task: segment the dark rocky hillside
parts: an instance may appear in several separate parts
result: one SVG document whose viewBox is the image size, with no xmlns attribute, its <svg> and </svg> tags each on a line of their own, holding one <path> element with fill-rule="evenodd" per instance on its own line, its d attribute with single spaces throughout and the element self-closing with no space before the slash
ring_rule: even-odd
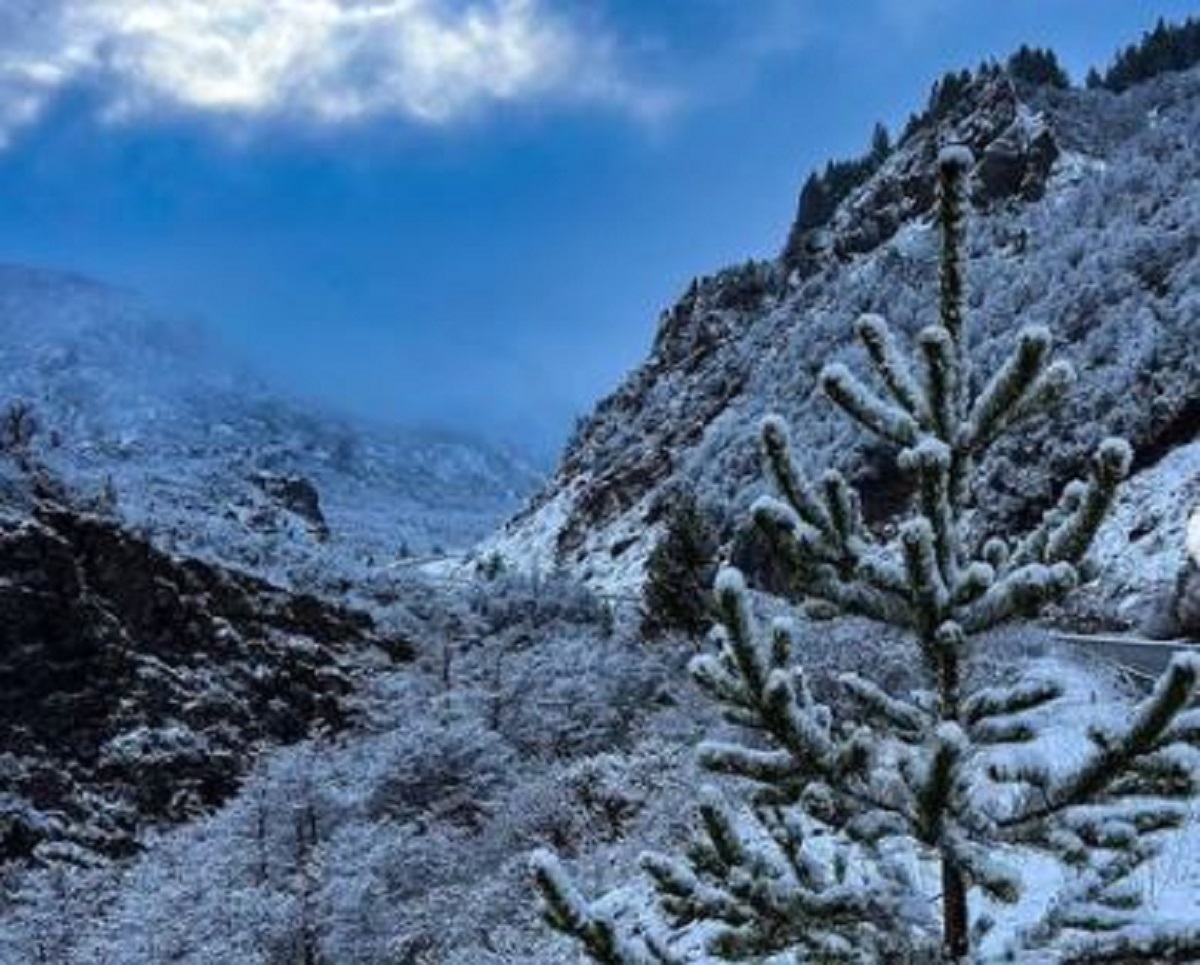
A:
<svg viewBox="0 0 1200 965">
<path fill-rule="evenodd" d="M 134 848 L 139 830 L 152 823 L 188 818 L 219 803 L 234 791 L 260 744 L 297 741 L 318 727 L 337 728 L 347 720 L 351 655 L 375 644 L 398 658 L 408 657 L 405 647 L 379 639 L 369 617 L 277 589 L 263 581 L 200 562 L 174 559 L 108 521 L 54 505 L 44 505 L 32 515 L 0 519 L 0 862 L 49 852 L 84 859 L 88 853 L 122 854 Z"/>
</svg>

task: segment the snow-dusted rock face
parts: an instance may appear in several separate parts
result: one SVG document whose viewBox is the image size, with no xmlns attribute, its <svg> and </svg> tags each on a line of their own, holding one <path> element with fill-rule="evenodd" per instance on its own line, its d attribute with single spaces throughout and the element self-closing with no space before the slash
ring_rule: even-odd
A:
<svg viewBox="0 0 1200 965">
<path fill-rule="evenodd" d="M 1010 523 L 1034 521 L 1063 481 L 1082 470 L 1101 437 L 1124 434 L 1135 446 L 1137 472 L 1151 468 L 1200 430 L 1200 159 L 1200 72 L 1167 75 L 1126 92 L 1040 90 L 1021 97 L 1003 81 L 983 86 L 942 131 L 919 131 L 899 146 L 875 176 L 845 201 L 803 265 L 763 262 L 702 279 L 666 314 L 648 361 L 599 406 L 581 429 L 549 485 L 492 543 L 501 553 L 570 568 L 601 585 L 636 586 L 646 552 L 657 534 L 656 496 L 677 481 L 689 484 L 709 504 L 729 506 L 737 518 L 762 489 L 756 426 L 769 411 L 783 414 L 812 469 L 830 464 L 849 471 L 863 487 L 869 516 L 881 521 L 900 507 L 909 489 L 893 468 L 892 453 L 865 447 L 817 390 L 816 376 L 825 363 L 854 357 L 852 324 L 861 313 L 876 311 L 910 336 L 936 316 L 938 249 L 928 214 L 933 198 L 930 164 L 941 141 L 965 141 L 975 149 L 975 210 L 968 232 L 969 323 L 979 378 L 992 370 L 1022 324 L 1044 323 L 1080 372 L 1080 385 L 1066 406 L 996 453 L 986 466 L 987 493 L 980 502 L 988 519 Z"/>
<path fill-rule="evenodd" d="M 1036 201 L 1044 196 L 1053 165 L 1062 152 L 1058 140 L 1043 111 L 1022 101 L 1013 82 L 1004 74 L 975 81 L 951 115 L 945 119 L 942 130 L 953 131 L 952 140 L 969 148 L 976 162 L 971 196 L 977 206 L 984 210 L 1014 199 Z M 838 207 L 829 225 L 792 240 L 792 251 L 784 254 L 786 268 L 805 276 L 822 271 L 831 258 L 841 261 L 876 250 L 906 225 L 931 213 L 936 197 L 936 161 L 943 138 L 934 130 L 917 131 L 888 158 L 876 175 Z"/>
<path fill-rule="evenodd" d="M 1193 625 L 1180 604 L 1197 568 L 1188 555 L 1187 529 L 1189 514 L 1200 499 L 1200 441 L 1172 449 L 1167 455 L 1126 483 L 1116 509 L 1101 531 L 1094 553 L 1099 578 L 1079 595 L 1069 616 L 1074 627 L 1086 627 L 1090 618 L 1098 618 L 1103 628 L 1133 630 L 1152 637 L 1173 638 L 1192 634 L 1200 640 L 1200 622 Z"/>
<path fill-rule="evenodd" d="M 334 415 L 283 394 L 233 363 L 196 329 L 164 320 L 132 296 L 68 274 L 0 265 L 0 408 L 17 399 L 29 402 L 40 430 L 33 443 L 38 456 L 83 496 L 108 490 L 124 520 L 146 529 L 159 545 L 238 565 L 294 585 L 317 573 L 348 579 L 386 564 L 403 544 L 415 552 L 470 544 L 515 509 L 539 479 L 523 461 L 479 440 L 449 434 L 373 425 Z"/>
<path fill-rule="evenodd" d="M 1173 614 L 1176 628 L 1181 635 L 1191 639 L 1200 640 L 1200 565 L 1189 559 L 1180 575 L 1174 606 Z"/>
<path fill-rule="evenodd" d="M 346 717 L 344 699 L 351 689 L 350 662 L 375 645 L 394 658 L 408 657 L 407 646 L 376 635 L 371 618 L 307 597 L 286 593 L 258 580 L 194 561 L 178 562 L 110 522 L 44 503 L 34 516 L 0 518 L 0 739 L 3 791 L 0 795 L 0 862 L 26 857 L 46 842 L 107 854 L 127 853 L 147 824 L 190 817 L 233 794 L 257 744 L 300 740 L 317 723 L 336 728 Z"/>
<path fill-rule="evenodd" d="M 1200 567 L 1200 505 L 1192 513 L 1189 519 L 1186 538 L 1186 550 L 1191 561 Z"/>
<path fill-rule="evenodd" d="M 1187 558 L 1179 578 L 1174 605 L 1174 615 L 1177 626 L 1181 632 L 1196 639 L 1200 639 L 1200 508 L 1196 508 L 1189 520 L 1187 534 Z"/>
</svg>

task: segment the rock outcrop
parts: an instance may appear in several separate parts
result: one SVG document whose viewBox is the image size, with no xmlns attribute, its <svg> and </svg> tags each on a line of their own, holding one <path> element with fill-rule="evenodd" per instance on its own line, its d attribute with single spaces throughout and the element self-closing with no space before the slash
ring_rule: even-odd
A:
<svg viewBox="0 0 1200 965">
<path fill-rule="evenodd" d="M 1178 633 L 1186 638 L 1200 640 L 1200 564 L 1190 559 L 1184 566 L 1180 573 L 1173 602 L 1173 616 Z"/>
<path fill-rule="evenodd" d="M 282 475 L 260 472 L 252 475 L 251 482 L 282 509 L 300 518 L 306 525 L 312 536 L 323 543 L 331 535 L 328 523 L 322 509 L 319 490 L 308 478 L 296 475 Z"/>
<path fill-rule="evenodd" d="M 1200 641 L 1200 508 L 1197 508 L 1189 518 L 1185 540 L 1187 558 L 1178 578 L 1173 603 L 1173 615 L 1177 629 L 1181 635 Z"/>
<path fill-rule="evenodd" d="M 841 261 L 873 251 L 896 235 L 904 225 L 930 215 L 936 200 L 936 157 L 941 144 L 949 139 L 970 146 L 978 162 L 974 173 L 973 200 L 981 210 L 1012 200 L 1037 201 L 1044 195 L 1054 164 L 1062 152 L 1059 140 L 1044 114 L 1022 99 L 1015 83 L 1003 73 L 980 78 L 967 88 L 955 110 L 936 125 L 931 124 L 912 133 L 862 188 L 852 194 L 836 211 L 830 223 L 794 240 L 785 258 L 787 268 L 806 276 L 819 271 L 832 260 Z"/>
</svg>

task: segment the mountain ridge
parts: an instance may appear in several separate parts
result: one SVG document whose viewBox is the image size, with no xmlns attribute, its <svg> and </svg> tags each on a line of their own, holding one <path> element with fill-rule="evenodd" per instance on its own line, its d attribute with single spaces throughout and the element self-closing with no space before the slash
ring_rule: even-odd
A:
<svg viewBox="0 0 1200 965">
<path fill-rule="evenodd" d="M 1081 471 L 1102 433 L 1125 434 L 1140 452 L 1138 469 L 1150 469 L 1164 454 L 1194 439 L 1199 364 L 1191 349 L 1200 325 L 1188 293 L 1200 279 L 1200 246 L 1195 193 L 1177 190 L 1200 179 L 1185 149 L 1200 128 L 1200 72 L 1193 70 L 1154 78 L 1125 91 L 1030 88 L 1000 74 L 977 76 L 957 112 L 903 140 L 875 174 L 837 206 L 829 226 L 811 232 L 798 259 L 751 263 L 699 279 L 664 316 L 650 355 L 585 421 L 548 485 L 489 543 L 490 550 L 548 568 L 565 567 L 600 587 L 636 589 L 646 557 L 661 529 L 661 505 L 673 486 L 686 485 L 712 506 L 729 506 L 735 518 L 761 490 L 755 424 L 770 411 L 780 411 L 791 424 L 813 469 L 828 463 L 848 471 L 864 488 L 868 511 L 885 518 L 904 494 L 903 482 L 889 474 L 890 456 L 855 443 L 817 393 L 817 373 L 826 362 L 853 356 L 852 323 L 862 312 L 882 313 L 908 338 L 933 314 L 938 255 L 928 216 L 933 202 L 932 159 L 946 141 L 966 143 L 976 155 L 968 272 L 979 372 L 996 362 L 1019 324 L 1046 323 L 1081 372 L 1080 387 L 1066 413 L 1036 422 L 1023 440 L 1002 450 L 986 466 L 989 513 L 998 521 L 1035 518 L 1060 483 Z M 1046 473 L 1026 473 L 1021 466 L 1048 459 Z"/>
</svg>

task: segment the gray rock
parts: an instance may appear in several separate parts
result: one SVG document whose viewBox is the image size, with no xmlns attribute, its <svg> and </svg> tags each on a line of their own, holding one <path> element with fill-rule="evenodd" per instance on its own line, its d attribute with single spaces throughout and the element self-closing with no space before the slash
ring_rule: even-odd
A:
<svg viewBox="0 0 1200 965">
<path fill-rule="evenodd" d="M 261 472 L 253 475 L 251 481 L 265 494 L 273 500 L 282 508 L 304 520 L 315 538 L 321 541 L 327 540 L 330 535 L 329 526 L 322 510 L 319 491 L 311 481 L 301 476 L 293 475 L 279 475 Z"/>
<path fill-rule="evenodd" d="M 1175 624 L 1181 636 L 1200 640 L 1200 565 L 1194 560 L 1189 560 L 1181 570 L 1175 591 L 1172 610 Z"/>
</svg>

